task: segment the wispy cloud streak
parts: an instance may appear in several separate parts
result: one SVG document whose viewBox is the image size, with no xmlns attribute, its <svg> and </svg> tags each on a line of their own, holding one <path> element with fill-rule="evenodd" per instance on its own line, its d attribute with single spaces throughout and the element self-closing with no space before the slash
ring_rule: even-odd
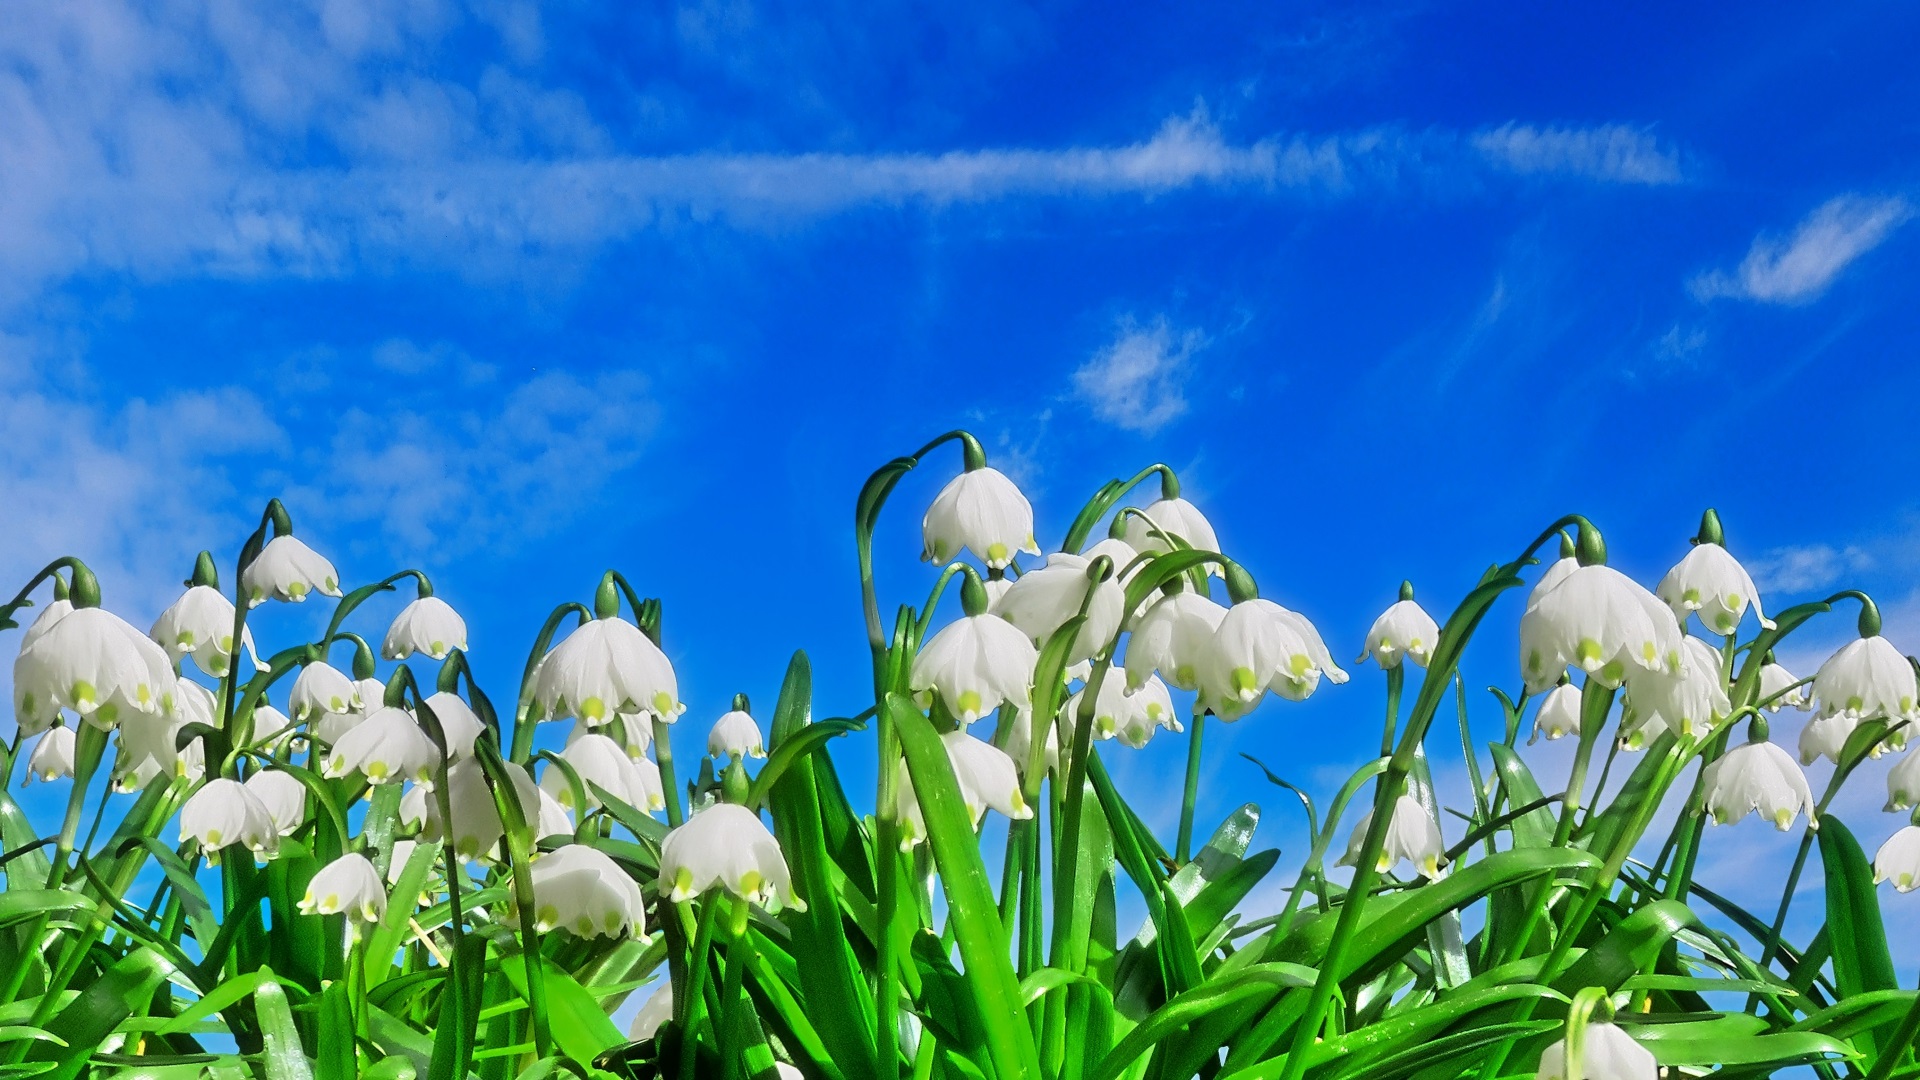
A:
<svg viewBox="0 0 1920 1080">
<path fill-rule="evenodd" d="M 1914 207 L 1902 197 L 1867 197 L 1849 193 L 1827 201 L 1803 220 L 1789 237 L 1758 236 L 1737 270 L 1704 273 L 1693 280 L 1691 290 L 1702 302 L 1722 297 L 1777 304 L 1807 303 L 1821 296 L 1850 264 L 1882 243 L 1914 214 Z"/>
</svg>

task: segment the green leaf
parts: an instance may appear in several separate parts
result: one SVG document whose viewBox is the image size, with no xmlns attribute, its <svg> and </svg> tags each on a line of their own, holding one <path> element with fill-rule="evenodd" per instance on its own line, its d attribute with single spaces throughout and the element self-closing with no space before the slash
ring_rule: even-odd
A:
<svg viewBox="0 0 1920 1080">
<path fill-rule="evenodd" d="M 1664 790 L 1656 793 L 1654 786 L 1677 741 L 1672 732 L 1664 732 L 1645 748 L 1643 755 L 1619 791 L 1602 810 L 1583 826 L 1578 841 L 1589 850 L 1603 854 L 1613 850 L 1624 832 L 1636 820 L 1645 801 L 1665 794 Z"/>
<path fill-rule="evenodd" d="M 431 1055 L 430 1080 L 458 1080 L 466 1075 L 472 1058 L 480 1008 L 488 941 L 482 934 L 470 931 L 459 937 L 446 987 L 442 990 Z"/>
<path fill-rule="evenodd" d="M 312 1074 L 282 986 L 269 968 L 259 972 L 263 977 L 254 994 L 256 1011 L 259 1018 L 264 1042 L 262 1058 L 266 1080 L 311 1080 Z"/>
<path fill-rule="evenodd" d="M 1508 806 L 1519 807 L 1538 802 L 1544 794 L 1527 765 L 1515 751 L 1501 743 L 1491 743 L 1490 748 L 1500 782 L 1506 790 Z M 1551 841 L 1555 830 L 1554 816 L 1549 809 L 1542 807 L 1523 815 L 1511 824 L 1514 848 L 1546 847 Z"/>
<path fill-rule="evenodd" d="M 1586 987 L 1603 987 L 1612 992 L 1652 964 L 1672 937 L 1683 928 L 1700 925 L 1697 918 L 1680 900 L 1659 900 L 1635 911 L 1609 930 L 1604 938 L 1552 982 L 1561 993 L 1571 995 Z"/>
<path fill-rule="evenodd" d="M 1195 988 L 1177 996 L 1149 1015 L 1110 1052 L 1089 1075 L 1092 1080 L 1115 1080 L 1138 1058 L 1160 1044 L 1167 1036 L 1217 1010 L 1221 1010 L 1249 997 L 1270 996 L 1278 989 L 1311 987 L 1315 973 L 1312 969 L 1285 963 L 1267 963 L 1246 968 L 1230 978 Z"/>
<path fill-rule="evenodd" d="M 1719 1038 L 1646 1038 L 1644 1033 L 1654 1029 L 1629 1027 L 1629 1031 L 1636 1036 L 1662 1066 L 1719 1066 L 1753 1064 L 1766 1064 L 1783 1067 L 1833 1058 L 1851 1058 L 1860 1055 L 1845 1043 L 1822 1034 L 1807 1032 L 1731 1036 Z"/>
<path fill-rule="evenodd" d="M 14 852 L 42 839 L 35 830 L 23 810 L 7 791 L 0 784 L 0 850 Z M 43 847 L 18 852 L 4 867 L 9 892 L 21 889 L 42 889 L 47 883 L 51 873 L 51 863 Z"/>
<path fill-rule="evenodd" d="M 763 767 L 754 779 L 748 798 L 748 806 L 760 805 L 775 784 L 796 762 L 824 748 L 828 741 L 851 732 L 866 730 L 865 722 L 849 719 L 828 719 L 806 724 L 774 748 Z"/>
<path fill-rule="evenodd" d="M 57 911 L 77 910 L 94 906 L 95 901 L 79 893 L 63 890 L 36 888 L 0 892 L 0 927 L 8 926 Z"/>
<path fill-rule="evenodd" d="M 1899 989 L 1890 953 L 1870 863 L 1854 836 L 1838 818 L 1828 814 L 1821 819 L 1818 840 L 1824 870 L 1828 929 L 1831 940 L 1836 987 L 1841 997 L 1848 998 L 1861 993 Z M 1891 1024 L 1860 1035 L 1868 1050 L 1887 1045 L 1893 1033 Z"/>
<path fill-rule="evenodd" d="M 1442 1033 L 1456 1023 L 1481 1010 L 1515 1000 L 1543 998 L 1564 1001 L 1565 996 L 1549 988 L 1522 983 L 1451 994 L 1442 1000 L 1363 1027 L 1319 1044 L 1310 1057 L 1309 1067 L 1337 1059 L 1351 1059 L 1342 1063 L 1357 1068 L 1406 1048 L 1409 1044 Z"/>
<path fill-rule="evenodd" d="M 589 1064 L 603 1052 L 627 1040 L 602 1009 L 598 999 L 552 960 L 543 958 L 541 969 L 547 993 L 547 1005 L 552 1035 L 559 1050 L 582 1065 Z M 524 998 L 528 992 L 526 966 L 520 958 L 510 956 L 503 959 L 500 970 L 515 990 Z"/>
<path fill-rule="evenodd" d="M 367 982 L 369 990 L 385 981 L 393 971 L 393 958 L 411 929 L 409 923 L 414 911 L 415 903 L 440 855 L 440 844 L 422 841 L 413 849 L 391 892 L 392 898 L 380 923 L 370 929 L 366 940 Z"/>
<path fill-rule="evenodd" d="M 316 1061 L 317 1080 L 355 1080 L 358 1065 L 354 1021 L 352 1011 L 354 1003 L 349 997 L 350 986 L 344 981 L 336 981 L 328 986 L 320 999 L 317 1024 Z M 398 1062 L 405 1059 L 385 1059 Z"/>
<path fill-rule="evenodd" d="M 156 988 L 168 977 L 171 968 L 158 951 L 140 946 L 97 977 L 45 1025 L 47 1031 L 61 1040 L 64 1045 L 36 1044 L 28 1059 L 55 1065 L 44 1074 L 54 1080 L 72 1080 L 86 1067 L 90 1055 L 127 1017 L 146 1009 Z"/>
<path fill-rule="evenodd" d="M 226 1010 L 238 1002 L 251 996 L 266 983 L 280 980 L 269 967 L 258 971 L 237 976 L 222 983 L 188 1008 L 178 1014 L 156 1030 L 161 1035 L 190 1031 L 198 1023 Z"/>
</svg>

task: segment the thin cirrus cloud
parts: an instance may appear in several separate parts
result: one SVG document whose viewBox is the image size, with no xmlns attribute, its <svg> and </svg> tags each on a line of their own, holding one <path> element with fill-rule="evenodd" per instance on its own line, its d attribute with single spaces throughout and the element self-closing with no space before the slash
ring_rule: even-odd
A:
<svg viewBox="0 0 1920 1080">
<path fill-rule="evenodd" d="M 1711 271 L 1693 278 L 1689 289 L 1702 302 L 1723 298 L 1787 305 L 1810 302 L 1821 297 L 1847 267 L 1888 239 L 1896 229 L 1912 217 L 1915 208 L 1900 196 L 1877 197 L 1847 194 L 1828 200 L 1800 222 L 1788 237 L 1763 234 L 1757 237 L 1737 269 Z"/>
<path fill-rule="evenodd" d="M 1210 343 L 1206 335 L 1198 329 L 1176 330 L 1164 316 L 1144 325 L 1130 319 L 1122 322 L 1115 337 L 1072 374 L 1074 396 L 1089 407 L 1095 417 L 1124 430 L 1150 435 L 1187 412 L 1188 406 L 1184 393 L 1192 358 Z"/>
</svg>

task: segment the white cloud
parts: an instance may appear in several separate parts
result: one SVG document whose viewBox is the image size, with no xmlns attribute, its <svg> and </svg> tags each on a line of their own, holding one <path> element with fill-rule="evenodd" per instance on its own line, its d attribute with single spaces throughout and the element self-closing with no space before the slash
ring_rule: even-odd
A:
<svg viewBox="0 0 1920 1080">
<path fill-rule="evenodd" d="M 1524 174 L 1563 174 L 1619 183 L 1659 185 L 1678 183 L 1683 177 L 1679 155 L 1673 148 L 1661 144 L 1649 131 L 1617 124 L 1583 127 L 1559 126 L 1541 127 L 1525 124 L 1509 123 L 1471 137 L 1473 145 L 1490 158 Z"/>
<path fill-rule="evenodd" d="M 1796 304 L 1816 300 L 1851 263 L 1883 242 L 1894 230 L 1913 216 L 1913 206 L 1901 197 L 1871 197 L 1849 194 L 1833 198 L 1816 209 L 1785 239 L 1763 234 L 1757 238 L 1738 268 L 1732 271 L 1712 271 L 1696 277 L 1689 286 L 1697 299 L 1704 301 L 1724 297 L 1779 304 Z"/>
<path fill-rule="evenodd" d="M 1183 393 L 1191 358 L 1208 344 L 1208 337 L 1198 329 L 1176 331 L 1164 316 L 1144 326 L 1130 319 L 1123 321 L 1115 338 L 1072 374 L 1075 396 L 1090 406 L 1098 418 L 1126 430 L 1150 435 L 1185 413 L 1189 407 Z"/>
<path fill-rule="evenodd" d="M 1796 594 L 1823 590 L 1872 567 L 1875 561 L 1864 548 L 1852 545 L 1837 548 L 1826 544 L 1779 548 L 1745 564 L 1762 595 L 1774 592 Z"/>
</svg>

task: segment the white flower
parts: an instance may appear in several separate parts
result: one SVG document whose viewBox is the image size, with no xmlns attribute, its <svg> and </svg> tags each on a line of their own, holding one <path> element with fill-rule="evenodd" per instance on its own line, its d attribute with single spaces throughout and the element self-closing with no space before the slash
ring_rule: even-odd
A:
<svg viewBox="0 0 1920 1080">
<path fill-rule="evenodd" d="M 1219 553 L 1219 544 L 1215 531 L 1204 515 L 1191 502 L 1179 497 L 1159 499 L 1137 513 L 1124 514 L 1122 539 L 1137 552 L 1159 554 L 1172 550 L 1165 537 L 1176 538 L 1195 550 Z M 1208 573 L 1219 577 L 1223 572 L 1218 563 L 1208 563 Z"/>
<path fill-rule="evenodd" d="M 368 923 L 378 923 L 385 915 L 388 898 L 378 870 L 365 855 L 349 852 L 330 863 L 315 874 L 297 908 L 303 913 L 327 915 L 346 912 Z"/>
<path fill-rule="evenodd" d="M 1777 711 L 1782 707 L 1791 705 L 1804 710 L 1811 707 L 1812 701 L 1806 686 L 1795 686 L 1800 680 L 1782 665 L 1774 662 L 1766 662 L 1759 673 L 1759 699 L 1764 702 L 1773 699 L 1766 707 L 1769 711 Z"/>
<path fill-rule="evenodd" d="M 452 821 L 450 829 L 441 817 L 439 795 L 422 786 L 414 788 L 402 801 L 401 814 L 403 821 L 416 812 L 423 824 L 421 836 L 428 841 L 450 842 L 457 857 L 464 862 L 486 856 L 504 835 L 504 827 L 481 764 L 470 759 L 451 765 L 447 777 L 447 795 Z M 546 812 L 542 794 L 522 765 L 507 763 L 520 806 L 530 816 L 535 838 L 572 831 L 570 827 L 552 828 L 552 815 Z M 558 811 L 562 823 L 565 819 L 564 811 Z M 418 793 L 416 804 L 408 803 Z"/>
<path fill-rule="evenodd" d="M 149 636 L 165 649 L 174 663 L 190 653 L 203 672 L 216 678 L 228 675 L 233 648 L 232 630 L 235 617 L 234 605 L 215 588 L 203 584 L 188 587 L 184 594 L 162 613 L 153 626 Z M 258 659 L 250 629 L 243 628 L 241 643 L 260 671 L 270 667 Z"/>
<path fill-rule="evenodd" d="M 1129 688 L 1138 690 L 1156 670 L 1167 683 L 1182 690 L 1198 690 L 1200 673 L 1213 648 L 1214 636 L 1228 610 L 1206 596 L 1189 590 L 1170 594 L 1151 605 L 1132 631 L 1126 648 L 1125 663 Z"/>
<path fill-rule="evenodd" d="M 1119 568 L 1097 585 L 1088 578 L 1089 558 L 1057 552 L 1048 557 L 1044 565 L 1021 576 L 992 607 L 991 611 L 1019 628 L 1037 646 L 1043 647 L 1052 634 L 1079 613 L 1084 600 L 1087 604 L 1087 618 L 1075 636 L 1066 658 L 1069 663 L 1088 660 L 1099 654 L 1118 633 L 1124 612 L 1125 592 L 1116 579 Z"/>
<path fill-rule="evenodd" d="M 969 724 L 1006 703 L 1022 708 L 1029 702 L 1031 681 L 1038 656 L 1034 645 L 1020 630 L 996 615 L 964 616 L 938 631 L 915 656 L 910 673 L 910 687 L 914 692 L 935 691 L 952 714 Z"/>
<path fill-rule="evenodd" d="M 1541 700 L 1536 713 L 1536 722 L 1530 744 L 1544 734 L 1549 741 L 1571 734 L 1580 734 L 1582 695 L 1580 689 L 1570 684 L 1562 684 L 1549 691 Z"/>
<path fill-rule="evenodd" d="M 1526 606 L 1527 611 L 1533 610 L 1543 598 L 1577 569 L 1580 565 L 1577 559 L 1570 556 L 1563 556 L 1547 567 L 1529 594 Z"/>
<path fill-rule="evenodd" d="M 1630 749 L 1635 749 L 1664 729 L 1684 737 L 1700 734 L 1731 713 L 1731 705 L 1723 681 L 1721 654 L 1698 637 L 1684 637 L 1680 644 L 1681 665 L 1677 672 L 1667 669 L 1652 671 L 1636 666 L 1628 667 L 1625 678 L 1629 706 L 1624 724 Z"/>
<path fill-rule="evenodd" d="M 737 896 L 777 912 L 783 906 L 805 911 L 806 904 L 794 894 L 786 861 L 777 841 L 755 812 L 735 804 L 719 802 L 700 810 L 666 835 L 661 847 L 658 891 L 677 904 L 721 885 Z"/>
<path fill-rule="evenodd" d="M 1007 753 L 962 731 L 953 731 L 941 735 L 965 807 L 976 828 L 989 807 L 1013 819 L 1033 818 L 1034 811 L 1025 801 L 1020 786 L 1019 771 Z M 901 849 L 907 850 L 926 839 L 926 826 L 906 765 L 902 760 L 897 785 L 897 815 L 901 828 Z"/>
<path fill-rule="evenodd" d="M 75 610 L 70 600 L 65 598 L 59 598 L 50 601 L 23 633 L 19 648 L 23 652 L 68 614 Z"/>
<path fill-rule="evenodd" d="M 1910 891 L 1920 884 L 1920 826 L 1909 825 L 1896 832 L 1879 849 L 1875 857 L 1875 884 L 1892 880 L 1897 891 L 1903 893 Z"/>
<path fill-rule="evenodd" d="M 429 787 L 441 761 L 438 748 L 406 711 L 396 707 L 381 706 L 335 741 L 325 760 L 322 775 L 328 778 L 337 778 L 360 771 L 370 784 L 376 785 L 403 779 L 410 779 Z"/>
<path fill-rule="evenodd" d="M 1405 657 L 1424 668 L 1438 639 L 1439 629 L 1433 618 L 1415 601 L 1408 599 L 1396 602 L 1377 618 L 1368 632 L 1366 650 L 1361 657 L 1362 662 L 1370 656 L 1384 668 L 1399 667 Z"/>
<path fill-rule="evenodd" d="M 751 715 L 743 710 L 731 710 L 721 716 L 711 729 L 707 743 L 708 755 L 739 760 L 747 757 L 762 758 L 766 756 L 761 730 Z"/>
<path fill-rule="evenodd" d="M 630 1039 L 637 1042 L 652 1040 L 661 1026 L 672 1018 L 673 998 L 671 981 L 663 980 L 642 1006 L 635 1018 L 629 1032 Z"/>
<path fill-rule="evenodd" d="M 1435 819 L 1417 800 L 1407 794 L 1397 798 L 1382 850 L 1376 864 L 1376 871 L 1385 874 L 1402 860 L 1411 862 L 1420 874 L 1431 880 L 1443 876 L 1439 861 L 1445 850 L 1444 840 Z M 1361 817 L 1350 837 L 1348 848 L 1339 865 L 1357 865 L 1365 850 L 1367 833 L 1371 826 L 1372 811 Z"/>
<path fill-rule="evenodd" d="M 175 717 L 134 715 L 120 725 L 117 736 L 118 748 L 112 773 L 115 786 L 121 793 L 141 790 L 159 776 L 173 777 L 183 773 L 181 755 L 176 746 L 176 736 L 183 725 Z"/>
<path fill-rule="evenodd" d="M 1725 548 L 1716 543 L 1698 543 L 1656 586 L 1656 594 L 1670 605 L 1677 619 L 1683 622 L 1690 613 L 1697 614 L 1703 626 L 1720 635 L 1731 635 L 1737 628 L 1750 602 L 1762 626 L 1770 629 L 1775 624 L 1764 615 L 1754 583 L 1746 570 Z"/>
<path fill-rule="evenodd" d="M 645 935 L 644 904 L 639 886 L 607 854 L 588 846 L 570 843 L 536 859 L 531 866 L 536 926 L 543 932 L 562 927 L 579 937 Z"/>
<path fill-rule="evenodd" d="M 1302 700 L 1313 693 L 1323 673 L 1337 684 L 1347 681 L 1347 673 L 1334 665 L 1318 633 L 1305 618 L 1271 601 L 1255 598 L 1233 605 L 1220 623 L 1200 673 L 1201 701 L 1224 720 L 1232 721 L 1254 708 L 1268 689 L 1289 700 Z"/>
<path fill-rule="evenodd" d="M 475 743 L 485 731 L 485 726 L 479 717 L 463 698 L 453 692 L 439 691 L 425 698 L 425 704 L 440 724 L 450 759 L 459 760 L 472 756 Z"/>
<path fill-rule="evenodd" d="M 1019 775 L 1024 778 L 1030 761 L 1031 749 L 1032 714 L 1030 709 L 1022 709 L 1015 716 L 1007 735 L 1005 751 L 1012 760 Z M 1045 769 L 1057 769 L 1059 764 L 1059 739 L 1056 725 L 1049 723 L 1046 727 L 1046 745 L 1042 752 Z"/>
<path fill-rule="evenodd" d="M 1168 689 L 1157 677 L 1152 677 L 1137 691 L 1128 691 L 1122 669 L 1113 667 L 1101 683 L 1100 690 L 1094 701 L 1093 730 L 1096 737 L 1103 740 L 1116 738 L 1131 748 L 1140 749 L 1162 728 L 1175 731 L 1183 730 L 1175 712 Z M 1068 700 L 1067 715 L 1076 723 L 1086 690 L 1082 688 Z"/>
<path fill-rule="evenodd" d="M 212 863 L 217 863 L 221 849 L 237 844 L 269 857 L 278 851 L 279 833 L 266 806 L 240 782 L 222 777 L 205 782 L 186 802 L 181 811 L 180 840 L 197 840 Z"/>
<path fill-rule="evenodd" d="M 1909 808 L 1920 801 L 1920 750 L 1908 753 L 1893 765 L 1888 774 L 1889 797 L 1884 809 L 1890 812 Z"/>
<path fill-rule="evenodd" d="M 23 648 L 14 665 L 14 698 L 20 730 L 29 734 L 44 730 L 58 719 L 60 709 L 68 709 L 101 728 L 111 728 L 126 713 L 156 714 L 171 709 L 177 678 L 165 651 L 122 619 L 99 607 L 75 609 L 52 623 Z"/>
<path fill-rule="evenodd" d="M 57 778 L 69 778 L 73 776 L 76 741 L 75 731 L 62 725 L 48 729 L 42 734 L 28 762 L 28 782 L 37 776 L 44 782 L 50 782 Z"/>
<path fill-rule="evenodd" d="M 305 822 L 307 791 L 305 785 L 291 774 L 278 769 L 266 769 L 255 773 L 244 782 L 245 788 L 255 796 L 267 811 L 281 837 L 291 834 Z"/>
<path fill-rule="evenodd" d="M 242 573 L 242 592 L 248 597 L 249 607 L 257 606 L 269 598 L 291 602 L 302 602 L 314 591 L 333 597 L 341 597 L 337 573 L 332 563 L 293 535 L 274 536 Z"/>
<path fill-rule="evenodd" d="M 315 661 L 305 665 L 296 678 L 289 697 L 289 708 L 295 722 L 316 721 L 326 714 L 347 714 L 359 710 L 363 706 L 356 684 L 345 674 L 323 661 Z"/>
<path fill-rule="evenodd" d="M 1630 666 L 1650 670 L 1678 670 L 1682 664 L 1680 628 L 1668 606 L 1625 575 L 1603 564 L 1573 568 L 1542 596 L 1537 589 L 1533 603 L 1520 624 L 1521 662 L 1526 688 L 1533 693 L 1553 685 L 1570 665 L 1612 687 L 1620 686 Z"/>
<path fill-rule="evenodd" d="M 1800 809 L 1808 812 L 1810 828 L 1818 828 L 1814 816 L 1814 800 L 1804 773 L 1786 751 L 1770 742 L 1749 742 L 1731 749 L 1707 766 L 1703 777 L 1706 789 L 1706 805 L 1715 824 L 1728 824 L 1754 811 L 1774 823 L 1780 831 L 1787 831 Z"/>
<path fill-rule="evenodd" d="M 602 804 L 592 787 L 596 784 L 610 795 L 647 813 L 665 809 L 664 794 L 657 766 L 648 761 L 635 762 L 614 739 L 601 734 L 584 733 L 576 736 L 559 754 L 578 774 L 584 789 L 588 809 L 597 808 Z M 577 809 L 571 785 L 563 771 L 549 764 L 539 786 L 565 808 Z"/>
<path fill-rule="evenodd" d="M 465 650 L 467 646 L 467 628 L 463 619 L 452 607 L 437 596 L 421 596 L 406 605 L 393 621 L 383 641 L 382 654 L 387 660 L 402 660 L 417 652 L 424 653 L 436 660 L 444 660 L 452 650 Z"/>
<path fill-rule="evenodd" d="M 571 837 L 575 830 L 568 810 L 548 793 L 530 785 L 525 789 L 534 792 L 539 808 L 535 819 L 532 823 L 534 836 L 536 840 L 558 835 Z M 657 783 L 658 772 L 655 766 L 653 773 Z"/>
<path fill-rule="evenodd" d="M 1861 722 L 1855 718 L 1842 714 L 1809 721 L 1802 730 L 1799 740 L 1800 759 L 1803 765 L 1810 765 L 1823 756 L 1838 763 L 1844 746 Z"/>
<path fill-rule="evenodd" d="M 253 712 L 253 745 L 258 746 L 267 746 L 290 734 L 292 721 L 282 712 L 270 705 L 263 702 L 255 706 Z"/>
<path fill-rule="evenodd" d="M 1614 1024 L 1597 1022 L 1587 1024 L 1584 1032 L 1582 1074 L 1588 1080 L 1657 1080 L 1660 1073 L 1655 1056 Z M 1549 1046 L 1542 1054 L 1536 1080 L 1564 1080 L 1568 1074 L 1566 1063 L 1567 1044 L 1563 1038 Z"/>
<path fill-rule="evenodd" d="M 616 714 L 645 715 L 671 724 L 686 707 L 679 700 L 675 673 L 665 654 L 636 626 L 620 618 L 597 619 L 578 628 L 543 658 L 534 677 L 533 698 L 546 720 L 576 717 L 592 727 L 610 723 Z"/>
<path fill-rule="evenodd" d="M 958 556 L 962 548 L 970 551 L 990 568 L 999 569 L 1009 565 L 1016 551 L 1041 554 L 1034 537 L 1032 505 L 1007 476 L 987 466 L 960 473 L 937 494 L 923 520 L 923 559 L 942 564 Z"/>
<path fill-rule="evenodd" d="M 1908 661 L 1888 639 L 1877 635 L 1854 640 L 1835 652 L 1818 670 L 1811 685 L 1817 704 L 1817 716 L 1824 717 L 1844 713 L 1859 719 L 1885 718 L 1891 721 L 1920 721 L 1920 711 L 1916 711 L 1916 676 Z"/>
</svg>

